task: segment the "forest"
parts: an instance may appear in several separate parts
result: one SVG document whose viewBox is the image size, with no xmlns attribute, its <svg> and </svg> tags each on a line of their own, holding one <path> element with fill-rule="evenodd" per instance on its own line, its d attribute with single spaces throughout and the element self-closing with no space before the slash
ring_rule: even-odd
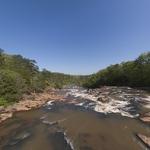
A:
<svg viewBox="0 0 150 150">
<path fill-rule="evenodd" d="M 122 62 L 123 63 L 108 66 L 106 69 L 101 70 L 96 73 L 91 75 L 84 84 L 85 87 L 90 88 L 97 88 L 101 86 L 107 85 L 112 86 L 121 86 L 140 87 L 150 87 L 150 52 L 146 52 L 142 54 L 141 54 L 138 58 L 132 61 Z"/>
<path fill-rule="evenodd" d="M 138 58 L 133 61 L 121 62 L 123 63 L 108 66 L 107 68 L 99 71 L 97 73 L 85 76 L 75 75 L 67 75 L 67 74 L 51 72 L 45 69 L 40 70 L 35 60 L 29 59 L 24 57 L 20 55 L 10 55 L 5 53 L 3 49 L 0 49 L 0 101 L 0 105 L 5 105 L 13 103 L 20 100 L 24 94 L 29 94 L 33 92 L 41 92 L 47 88 L 54 88 L 58 89 L 62 88 L 67 85 L 73 85 L 82 86 L 86 88 L 96 88 L 107 85 L 112 86 L 119 86 L 142 87 L 150 87 L 150 52 L 142 53 Z"/>
<path fill-rule="evenodd" d="M 45 69 L 44 68 L 41 72 L 36 62 L 37 61 L 22 57 L 21 55 L 10 55 L 5 53 L 3 49 L 0 49 L 0 100 L 0 105 L 5 105 L 18 101 L 22 98 L 23 94 L 29 94 L 33 92 L 41 92 L 46 88 L 61 88 L 66 85 L 77 85 L 81 86 L 82 83 L 85 78 L 84 76 L 78 76 L 68 75 L 61 73 L 57 73 L 51 72 Z"/>
</svg>

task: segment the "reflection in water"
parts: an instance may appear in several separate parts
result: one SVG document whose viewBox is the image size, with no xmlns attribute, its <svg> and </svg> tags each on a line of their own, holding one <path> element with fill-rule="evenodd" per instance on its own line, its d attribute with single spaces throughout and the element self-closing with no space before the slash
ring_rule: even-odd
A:
<svg viewBox="0 0 150 150">
<path fill-rule="evenodd" d="M 11 119 L 6 121 L 3 125 L 0 126 L 0 149 L 5 150 L 67 150 L 73 150 L 71 149 L 80 150 L 138 150 L 142 150 L 141 144 L 136 141 L 135 134 L 138 133 L 142 133 L 146 135 L 150 135 L 149 127 L 145 125 L 138 120 L 120 116 L 115 114 L 113 115 L 107 115 L 100 114 L 85 110 L 81 110 L 81 108 L 62 104 L 57 104 L 53 109 L 49 110 L 45 108 L 28 112 L 16 113 L 15 117 Z"/>
</svg>

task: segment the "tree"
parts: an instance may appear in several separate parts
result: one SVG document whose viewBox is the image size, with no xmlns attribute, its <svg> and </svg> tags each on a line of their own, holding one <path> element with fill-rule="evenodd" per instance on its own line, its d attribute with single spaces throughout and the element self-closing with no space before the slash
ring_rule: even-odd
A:
<svg viewBox="0 0 150 150">
<path fill-rule="evenodd" d="M 142 65 L 146 64 L 150 64 L 150 52 L 146 52 L 142 54 L 136 59 L 136 61 L 137 63 Z"/>
<path fill-rule="evenodd" d="M 0 48 L 0 66 L 1 68 L 4 63 L 4 55 L 3 57 L 4 50 Z"/>
<path fill-rule="evenodd" d="M 26 87 L 25 80 L 17 73 L 13 71 L 7 70 L 1 70 L 0 73 L 0 97 L 4 99 L 8 102 L 13 102 L 19 100 L 24 92 L 26 91 Z"/>
<path fill-rule="evenodd" d="M 146 86 L 150 86 L 150 52 L 149 52 L 141 54 L 135 61 L 122 62 L 124 63 L 119 64 L 111 65 L 105 69 L 104 69 L 100 71 L 95 74 L 91 75 L 90 77 L 84 85 L 86 87 L 94 88 L 98 87 L 102 85 L 106 85 L 125 86 L 132 86 L 137 87 Z"/>
</svg>

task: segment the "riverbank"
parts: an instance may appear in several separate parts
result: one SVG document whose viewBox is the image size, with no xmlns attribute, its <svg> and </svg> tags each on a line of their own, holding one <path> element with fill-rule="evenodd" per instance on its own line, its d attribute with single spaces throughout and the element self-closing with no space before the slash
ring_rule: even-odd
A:
<svg viewBox="0 0 150 150">
<path fill-rule="evenodd" d="M 138 118 L 145 123 L 150 123 L 150 113 L 148 113 L 150 110 L 149 108 L 150 104 L 149 96 L 145 91 L 133 89 L 128 87 L 101 87 L 103 88 L 86 90 L 84 89 L 68 89 L 68 91 L 64 89 L 64 93 L 66 93 L 66 95 L 60 94 L 61 92 L 57 90 L 47 90 L 42 93 L 33 93 L 29 95 L 24 95 L 24 98 L 20 101 L 19 102 L 7 107 L 0 108 L 0 123 L 7 119 L 12 117 L 15 112 L 23 111 L 27 111 L 36 108 L 38 108 L 47 103 L 47 105 L 54 105 L 56 101 L 60 101 L 67 104 L 74 104 L 75 106 L 82 107 L 106 114 L 109 113 L 119 113 L 123 116 L 126 116 L 130 118 Z M 139 140 L 140 139 L 146 146 L 150 147 L 150 137 L 147 136 L 139 132 L 139 133 L 136 134 Z M 145 107 L 149 111 L 146 113 L 142 113 L 136 112 L 137 108 L 137 105 L 141 107 Z M 69 95 L 74 96 L 68 98 Z"/>
<path fill-rule="evenodd" d="M 40 93 L 32 93 L 29 95 L 24 95 L 22 99 L 23 100 L 21 100 L 17 103 L 15 103 L 6 107 L 2 106 L 0 108 L 0 123 L 6 120 L 7 119 L 12 117 L 15 112 L 26 111 L 33 109 L 38 108 L 45 104 L 47 102 L 53 100 L 59 100 L 63 99 L 63 96 L 62 95 L 58 95 L 58 92 L 55 90 L 45 90 L 44 92 Z"/>
</svg>

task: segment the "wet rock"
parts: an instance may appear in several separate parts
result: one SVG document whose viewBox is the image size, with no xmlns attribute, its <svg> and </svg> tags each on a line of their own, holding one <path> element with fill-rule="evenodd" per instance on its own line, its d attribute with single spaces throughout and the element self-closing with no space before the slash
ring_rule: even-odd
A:
<svg viewBox="0 0 150 150">
<path fill-rule="evenodd" d="M 150 112 L 147 112 L 149 113 L 145 113 L 141 118 L 140 116 L 140 120 L 144 121 L 142 122 L 150 123 Z"/>
<path fill-rule="evenodd" d="M 98 97 L 97 101 L 99 101 L 103 103 L 105 103 L 109 102 L 109 99 L 106 97 Z"/>
<path fill-rule="evenodd" d="M 59 131 L 61 132 L 58 131 L 50 133 L 49 137 L 50 141 L 53 146 L 53 148 L 56 150 L 60 150 L 58 149 L 63 150 L 74 150 L 72 143 L 71 143 L 69 138 L 67 137 L 65 132 L 61 131 Z"/>
<path fill-rule="evenodd" d="M 47 115 L 45 115 L 41 117 L 40 120 L 43 120 L 47 118 Z"/>
<path fill-rule="evenodd" d="M 137 133 L 137 137 L 143 142 L 146 147 L 150 148 L 150 137 L 144 136 L 146 135 L 138 134 Z"/>
<path fill-rule="evenodd" d="M 45 124 L 52 126 L 58 125 L 58 124 L 67 120 L 68 119 L 63 118 L 65 119 L 56 120 L 58 121 L 53 121 L 43 120 L 42 122 Z"/>
<path fill-rule="evenodd" d="M 8 145 L 12 146 L 17 144 L 23 140 L 28 138 L 31 134 L 28 132 L 23 132 L 15 136 L 15 138 L 11 139 L 11 140 Z"/>
<path fill-rule="evenodd" d="M 139 119 L 142 120 L 144 122 L 150 123 L 150 116 L 148 117 L 143 117 Z"/>
<path fill-rule="evenodd" d="M 64 134 L 64 138 L 71 149 L 72 150 L 74 150 L 74 146 L 71 139 L 68 137 L 66 132 L 62 133 Z"/>
<path fill-rule="evenodd" d="M 50 122 L 50 121 L 45 120 L 41 122 L 43 122 L 43 123 L 48 125 L 51 126 L 58 125 L 58 121 L 54 121 Z"/>
</svg>

